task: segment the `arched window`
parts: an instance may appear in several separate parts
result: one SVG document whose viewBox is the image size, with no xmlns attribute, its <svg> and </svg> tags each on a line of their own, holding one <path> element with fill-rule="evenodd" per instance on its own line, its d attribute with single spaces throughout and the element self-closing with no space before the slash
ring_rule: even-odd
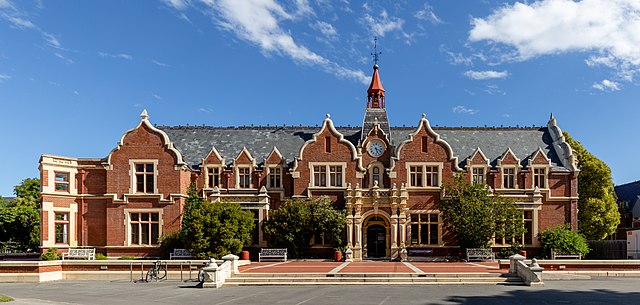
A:
<svg viewBox="0 0 640 305">
<path fill-rule="evenodd" d="M 384 187 L 383 184 L 383 177 L 381 167 L 377 166 L 372 166 L 370 170 L 370 186 L 372 187 L 377 184 L 375 183 L 377 182 L 378 187 Z"/>
</svg>

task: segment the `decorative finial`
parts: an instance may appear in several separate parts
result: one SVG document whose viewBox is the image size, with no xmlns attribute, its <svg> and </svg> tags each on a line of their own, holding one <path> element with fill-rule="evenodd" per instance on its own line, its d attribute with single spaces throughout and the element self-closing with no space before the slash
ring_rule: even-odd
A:
<svg viewBox="0 0 640 305">
<path fill-rule="evenodd" d="M 146 109 L 144 109 L 142 113 L 141 112 L 140 117 L 143 119 L 141 120 L 146 120 L 150 117 L 149 116 Z"/>
<path fill-rule="evenodd" d="M 330 114 L 326 114 L 326 119 L 330 119 Z"/>
<path fill-rule="evenodd" d="M 550 116 L 550 120 L 549 118 L 550 121 L 555 119 L 553 114 L 551 111 Z"/>
<path fill-rule="evenodd" d="M 422 115 L 422 119 L 426 119 L 426 115 L 424 112 Z"/>
<path fill-rule="evenodd" d="M 377 68 L 379 59 L 379 55 L 383 54 L 382 53 L 377 51 L 377 37 L 374 37 L 374 53 L 371 53 L 371 54 L 373 57 L 374 64 L 374 68 Z"/>
</svg>

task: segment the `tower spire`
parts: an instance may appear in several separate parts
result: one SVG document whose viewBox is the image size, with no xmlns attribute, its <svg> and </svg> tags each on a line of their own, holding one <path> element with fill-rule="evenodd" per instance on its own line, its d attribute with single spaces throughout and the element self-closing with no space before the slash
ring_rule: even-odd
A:
<svg viewBox="0 0 640 305">
<path fill-rule="evenodd" d="M 374 63 L 374 67 L 377 67 L 379 59 L 379 55 L 383 54 L 382 53 L 377 51 L 377 37 L 374 37 L 374 52 L 372 53 L 371 54 L 373 58 Z"/>
<path fill-rule="evenodd" d="M 378 70 L 379 55 L 383 53 L 377 51 L 377 36 L 374 39 L 374 53 L 371 53 L 373 57 L 374 64 L 373 69 L 373 73 L 371 83 L 367 91 L 368 95 L 367 102 L 367 108 L 385 108 L 384 89 L 382 86 Z"/>
</svg>

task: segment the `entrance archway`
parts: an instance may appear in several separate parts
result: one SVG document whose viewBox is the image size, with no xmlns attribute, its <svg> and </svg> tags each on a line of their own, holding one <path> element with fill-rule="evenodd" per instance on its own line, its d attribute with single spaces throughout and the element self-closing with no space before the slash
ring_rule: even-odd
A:
<svg viewBox="0 0 640 305">
<path fill-rule="evenodd" d="M 377 225 L 370 225 L 367 229 L 367 256 L 371 258 L 377 258 L 386 256 L 386 229 L 381 225 L 375 224 Z"/>
</svg>

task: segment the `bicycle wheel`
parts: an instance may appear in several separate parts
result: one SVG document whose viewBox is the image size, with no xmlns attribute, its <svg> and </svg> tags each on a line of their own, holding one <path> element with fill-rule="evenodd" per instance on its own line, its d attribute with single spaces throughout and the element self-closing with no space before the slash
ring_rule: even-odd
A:
<svg viewBox="0 0 640 305">
<path fill-rule="evenodd" d="M 167 275 L 167 269 L 162 267 L 161 266 L 159 270 L 157 270 L 157 276 L 159 280 L 165 279 Z"/>
<path fill-rule="evenodd" d="M 154 269 L 153 267 L 149 269 L 146 275 L 146 282 L 149 282 L 155 278 L 157 278 L 157 276 L 155 268 Z"/>
</svg>

